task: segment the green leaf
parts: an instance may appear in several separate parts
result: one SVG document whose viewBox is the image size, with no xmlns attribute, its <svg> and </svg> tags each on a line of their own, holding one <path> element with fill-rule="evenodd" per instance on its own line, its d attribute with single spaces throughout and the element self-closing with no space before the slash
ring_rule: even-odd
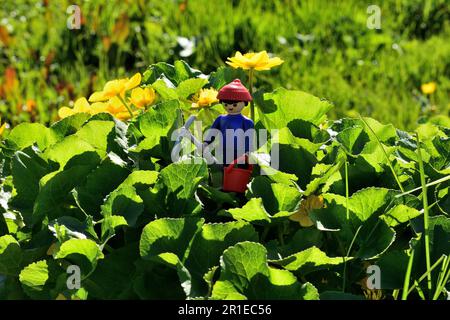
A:
<svg viewBox="0 0 450 320">
<path fill-rule="evenodd" d="M 114 135 L 114 122 L 110 121 L 91 120 L 82 127 L 75 135 L 95 148 L 95 149 L 107 152 L 110 143 L 109 140 L 111 135 Z"/>
<path fill-rule="evenodd" d="M 187 297 L 194 297 L 197 295 L 192 286 L 192 280 L 191 275 L 189 271 L 183 264 L 180 260 L 178 256 L 173 253 L 168 252 L 160 254 L 154 258 L 155 261 L 159 261 L 175 269 L 177 272 L 180 282 L 180 284 L 184 291 Z"/>
<path fill-rule="evenodd" d="M 87 175 L 85 182 L 76 186 L 75 191 L 76 189 L 79 204 L 85 212 L 99 218 L 100 208 L 104 201 L 104 199 L 122 183 L 129 173 L 128 169 L 120 165 L 113 163 L 109 158 L 105 158 L 100 164 L 100 165 Z"/>
<path fill-rule="evenodd" d="M 355 155 L 359 154 L 363 149 L 365 144 L 369 141 L 369 137 L 365 132 L 363 127 L 359 126 L 355 126 L 353 127 L 347 128 L 337 134 L 336 139 L 344 148 L 348 153 Z"/>
<path fill-rule="evenodd" d="M 370 140 L 376 142 L 376 139 L 372 131 L 373 130 L 377 136 L 380 141 L 384 143 L 389 143 L 394 141 L 397 136 L 397 132 L 394 126 L 391 124 L 384 125 L 374 119 L 367 117 L 363 118 L 372 130 L 369 129 L 361 119 L 357 118 L 343 118 L 333 122 L 332 128 L 334 131 L 341 132 L 348 128 L 357 127 L 363 128 Z"/>
<path fill-rule="evenodd" d="M 237 220 L 241 220 L 251 222 L 255 222 L 259 223 L 270 222 L 270 216 L 265 209 L 261 198 L 251 198 L 242 208 L 238 208 L 228 209 L 227 211 L 233 218 Z"/>
<path fill-rule="evenodd" d="M 220 279 L 214 284 L 212 295 L 212 299 L 241 299 L 245 298 L 252 299 L 303 299 L 307 298 L 312 299 L 317 298 L 317 292 L 311 284 L 303 286 L 299 283 L 294 275 L 287 270 L 280 270 L 268 266 L 267 259 L 267 251 L 261 244 L 250 242 L 242 242 L 225 250 L 221 259 L 221 268 Z"/>
<path fill-rule="evenodd" d="M 149 84 L 155 82 L 158 78 L 165 77 L 170 81 L 176 85 L 185 80 L 196 77 L 204 76 L 200 71 L 193 68 L 189 66 L 189 64 L 182 60 L 177 60 L 173 65 L 163 62 L 159 62 L 155 64 L 150 65 L 148 69 L 144 72 L 143 77 L 143 82 Z"/>
<path fill-rule="evenodd" d="M 393 227 L 403 223 L 408 222 L 412 219 L 422 214 L 421 213 L 420 211 L 414 208 L 412 208 L 403 204 L 399 204 L 391 209 L 380 217 L 380 218 L 386 222 L 388 226 Z"/>
<path fill-rule="evenodd" d="M 241 79 L 241 81 L 248 78 L 244 70 L 240 69 L 236 69 L 226 66 L 220 66 L 216 71 L 211 73 L 209 77 L 209 84 L 213 87 L 218 90 L 222 88 L 225 85 L 231 82 L 235 79 Z"/>
<path fill-rule="evenodd" d="M 80 138 L 76 136 L 72 135 L 67 137 L 61 141 L 55 144 L 50 148 L 45 151 L 44 156 L 48 161 L 52 161 L 58 163 L 61 169 L 74 157 L 82 154 L 88 152 L 96 152 L 96 149 L 92 145 Z M 103 157 L 105 154 L 104 152 L 103 154 L 98 154 Z"/>
<path fill-rule="evenodd" d="M 33 210 L 33 224 L 36 224 L 46 217 L 50 220 L 65 215 L 66 211 L 65 204 L 72 202 L 73 198 L 70 197 L 70 191 L 83 182 L 89 174 L 98 164 L 100 160 L 97 154 L 93 152 L 89 152 L 74 157 L 66 166 L 65 170 L 51 173 L 43 177 L 40 182 L 40 191 L 36 199 Z"/>
<path fill-rule="evenodd" d="M 141 299 L 151 299 L 156 300 L 171 299 L 169 300 L 178 299 L 186 299 L 186 294 L 180 284 L 179 276 L 177 272 L 174 268 L 170 268 L 165 264 L 158 262 L 151 261 L 137 260 L 135 264 L 136 266 L 136 275 L 133 281 L 133 289 Z"/>
<path fill-rule="evenodd" d="M 142 213 L 144 209 L 143 201 L 136 192 L 135 188 L 131 186 L 125 186 L 117 189 L 110 193 L 107 198 L 104 205 L 103 204 L 101 208 L 103 217 L 107 217 L 113 215 L 119 216 L 123 216 L 126 220 L 129 226 L 135 226 L 137 221 L 139 217 Z"/>
<path fill-rule="evenodd" d="M 168 213 L 171 214 L 175 213 L 180 214 L 184 213 L 188 214 L 193 212 L 200 204 L 194 198 L 194 194 L 200 182 L 207 179 L 208 175 L 208 171 L 207 166 L 204 160 L 200 159 L 201 163 L 196 163 L 192 160 L 194 163 L 173 163 L 161 170 L 159 177 L 160 179 L 156 185 L 155 188 L 162 191 L 166 188 L 167 192 L 165 196 L 164 204 Z"/>
<path fill-rule="evenodd" d="M 190 270 L 192 277 L 192 282 L 193 292 L 199 293 L 204 296 L 207 291 L 203 278 L 204 274 L 212 267 L 218 265 L 220 261 L 220 257 L 225 249 L 239 242 L 246 241 L 258 241 L 258 235 L 251 225 L 247 223 L 237 221 L 235 222 L 208 224 L 203 224 L 201 231 L 197 234 L 192 243 L 190 253 L 186 261 L 185 266 Z"/>
<path fill-rule="evenodd" d="M 224 251 L 221 262 L 221 279 L 223 278 L 233 283 L 236 288 L 241 292 L 245 292 L 247 288 L 249 288 L 252 280 L 256 275 L 260 274 L 265 277 L 269 277 L 269 269 L 267 263 L 267 251 L 260 243 L 244 242 L 231 247 Z"/>
<path fill-rule="evenodd" d="M 155 184 L 158 178 L 160 172 L 154 171 L 140 170 L 136 170 L 129 174 L 125 180 L 121 183 L 120 187 L 127 186 L 132 186 L 138 189 L 144 188 Z"/>
<path fill-rule="evenodd" d="M 56 122 L 50 127 L 50 130 L 53 131 L 58 138 L 58 140 L 62 140 L 66 136 L 76 133 L 90 117 L 90 115 L 86 113 L 77 113 Z"/>
<path fill-rule="evenodd" d="M 10 235 L 5 235 L 0 237 L 0 274 L 9 275 L 17 275 L 20 270 L 20 265 L 23 255 L 19 244 L 15 238 Z"/>
<path fill-rule="evenodd" d="M 42 158 L 38 151 L 30 147 L 23 150 L 15 152 L 11 162 L 13 183 L 17 193 L 13 200 L 14 206 L 21 208 L 32 208 L 34 202 L 39 192 L 39 180 L 48 173 L 51 171 L 47 163 Z"/>
<path fill-rule="evenodd" d="M 168 83 L 162 79 L 159 79 L 153 83 L 152 87 L 163 100 L 173 100 L 178 99 L 178 94 L 175 88 L 170 87 L 166 84 Z"/>
<path fill-rule="evenodd" d="M 280 129 L 286 127 L 290 128 L 295 125 L 297 119 L 309 121 L 317 126 L 326 120 L 326 113 L 332 109 L 332 105 L 328 102 L 318 98 L 305 92 L 299 91 L 289 90 L 282 88 L 278 88 L 272 93 L 265 93 L 263 99 L 257 97 L 256 102 L 260 108 L 259 109 L 259 113 L 261 121 L 266 128 L 275 129 Z"/>
<path fill-rule="evenodd" d="M 407 253 L 403 251 L 399 251 L 391 251 L 384 254 L 378 259 L 377 265 L 380 269 L 381 275 L 381 289 L 398 289 L 403 288 L 404 280 L 408 263 L 409 258 Z"/>
<path fill-rule="evenodd" d="M 325 269 L 338 265 L 344 262 L 342 257 L 329 257 L 322 251 L 316 247 L 312 247 L 305 250 L 292 255 L 287 257 L 280 260 L 276 260 L 272 261 L 272 262 L 281 266 L 286 269 L 291 271 L 295 271 L 302 275 L 305 275 L 314 271 Z"/>
<path fill-rule="evenodd" d="M 281 249 L 283 256 L 287 256 L 307 249 L 314 246 L 320 248 L 323 242 L 324 233 L 314 228 L 303 228 L 298 230 L 286 244 Z"/>
<path fill-rule="evenodd" d="M 20 272 L 19 279 L 22 284 L 26 286 L 37 290 L 41 290 L 49 278 L 47 260 L 42 260 L 31 264 L 26 267 Z"/>
<path fill-rule="evenodd" d="M 111 254 L 105 255 L 104 259 L 99 260 L 95 271 L 90 275 L 89 280 L 84 282 L 83 285 L 89 293 L 89 298 L 104 299 L 124 299 L 135 298 L 135 294 L 132 292 L 134 272 L 135 268 L 134 263 L 139 256 L 138 248 L 138 244 L 135 242 L 114 250 Z"/>
<path fill-rule="evenodd" d="M 140 241 L 140 255 L 145 259 L 149 259 L 161 253 L 169 252 L 174 253 L 182 260 L 186 253 L 192 239 L 197 232 L 199 232 L 204 221 L 203 219 L 190 217 L 188 218 L 173 219 L 167 218 L 159 219 L 151 222 L 144 227 Z"/>
<path fill-rule="evenodd" d="M 307 150 L 303 147 L 298 145 L 279 144 L 279 170 L 288 173 L 295 174 L 298 178 L 298 183 L 302 189 L 306 188 L 307 184 L 311 180 L 311 176 L 312 168 L 316 165 L 317 161 L 316 157 L 311 152 Z"/>
<path fill-rule="evenodd" d="M 413 197 L 407 197 L 395 198 L 401 192 L 389 189 L 372 187 L 360 190 L 352 195 L 349 199 L 348 206 L 348 218 L 347 220 L 346 198 L 342 196 L 333 194 L 323 194 L 325 204 L 324 208 L 313 210 L 309 216 L 314 221 L 321 230 L 330 230 L 337 231 L 337 236 L 345 247 L 348 247 L 355 236 L 358 229 L 361 228 L 355 239 L 354 250 L 353 256 L 365 259 L 372 258 L 382 253 L 391 245 L 395 238 L 395 233 L 391 226 L 386 223 L 386 213 L 397 205 L 403 204 L 409 206 L 418 206 L 417 198 Z M 393 223 L 390 219 L 388 223 Z"/>
<path fill-rule="evenodd" d="M 272 183 L 268 177 L 264 176 L 257 176 L 251 182 L 249 188 L 254 197 L 258 197 L 262 198 L 264 206 L 270 214 L 275 214 L 281 211 L 286 211 L 291 212 L 297 210 L 301 197 L 301 192 L 295 187 L 279 183 Z"/>
<path fill-rule="evenodd" d="M 57 141 L 56 134 L 52 131 L 41 124 L 37 123 L 22 123 L 12 129 L 10 133 L 7 138 L 6 143 L 16 150 L 23 149 L 36 143 L 40 150 L 43 150 Z"/>
<path fill-rule="evenodd" d="M 137 152 L 144 150 L 153 150 L 159 157 L 162 153 L 161 138 L 169 136 L 169 134 L 173 128 L 177 127 L 177 121 L 180 110 L 180 105 L 178 100 L 171 100 L 169 101 L 162 102 L 154 106 L 146 112 L 136 118 L 136 123 L 137 127 L 145 138 L 144 140 L 140 142 L 137 148 L 132 149 L 132 151 Z"/>
<path fill-rule="evenodd" d="M 98 260 L 105 258 L 99 247 L 94 241 L 87 239 L 70 239 L 62 244 L 59 249 L 54 259 L 66 259 L 74 264 L 79 266 L 83 274 L 87 274 L 96 267 Z"/>
<path fill-rule="evenodd" d="M 127 226 L 128 224 L 126 219 L 122 216 L 113 215 L 107 216 L 103 218 L 101 229 L 102 229 L 101 233 L 101 237 L 103 241 L 105 241 L 110 237 L 112 237 L 115 233 L 115 228 L 122 226 Z"/>
<path fill-rule="evenodd" d="M 206 79 L 198 78 L 190 78 L 192 79 L 188 79 L 181 82 L 176 89 L 176 91 L 179 97 L 183 99 L 187 99 L 190 95 L 197 93 L 208 81 Z"/>
<path fill-rule="evenodd" d="M 240 293 L 239 293 L 238 289 L 234 286 L 232 282 L 226 280 L 222 281 L 223 280 L 219 280 L 217 281 L 216 281 L 213 287 L 212 295 L 211 299 L 222 300 L 246 300 L 247 298 L 246 296 Z"/>
<path fill-rule="evenodd" d="M 167 186 L 170 192 L 177 194 L 178 198 L 184 199 L 188 199 L 192 197 L 200 181 L 207 178 L 207 168 L 206 164 L 203 160 L 200 164 L 192 163 L 173 163 L 163 169 L 160 173 L 160 177 L 165 186 Z"/>
</svg>

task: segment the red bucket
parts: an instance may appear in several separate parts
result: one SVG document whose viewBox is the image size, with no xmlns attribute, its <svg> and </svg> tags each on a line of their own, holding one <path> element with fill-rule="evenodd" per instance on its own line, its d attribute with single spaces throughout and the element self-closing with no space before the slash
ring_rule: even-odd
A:
<svg viewBox="0 0 450 320">
<path fill-rule="evenodd" d="M 247 169 L 236 168 L 235 166 L 242 157 L 235 160 L 228 166 L 224 168 L 223 185 L 223 191 L 232 192 L 243 193 L 246 191 L 253 169 L 253 165 L 249 164 Z M 246 162 L 249 159 L 245 156 Z"/>
</svg>

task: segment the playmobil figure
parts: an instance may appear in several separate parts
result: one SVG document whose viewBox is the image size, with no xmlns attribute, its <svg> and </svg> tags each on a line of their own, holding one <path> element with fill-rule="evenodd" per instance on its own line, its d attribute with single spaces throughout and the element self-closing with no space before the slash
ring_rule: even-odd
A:
<svg viewBox="0 0 450 320">
<path fill-rule="evenodd" d="M 218 94 L 218 98 L 224 107 L 227 113 L 226 115 L 220 115 L 212 124 L 211 129 L 216 129 L 216 131 L 210 129 L 204 140 L 206 146 L 213 142 L 216 136 L 214 133 L 220 132 L 221 138 L 219 150 L 223 151 L 221 156 L 216 154 L 216 158 L 224 160 L 221 164 L 228 165 L 245 155 L 247 155 L 252 151 L 254 132 L 254 124 L 252 120 L 241 114 L 242 109 L 253 99 L 248 90 L 242 85 L 240 80 L 237 79 L 221 88 Z"/>
<path fill-rule="evenodd" d="M 252 152 L 254 135 L 254 124 L 252 120 L 241 114 L 242 109 L 252 100 L 251 94 L 241 83 L 239 78 L 221 88 L 218 94 L 218 98 L 224 107 L 227 113 L 226 115 L 221 115 L 215 120 L 207 134 L 204 140 L 205 147 L 214 141 L 217 135 L 220 137 L 218 152 L 222 155 L 215 153 L 220 165 L 223 164 L 223 169 L 222 190 L 241 193 L 245 192 L 253 170 L 253 166 L 248 163 L 248 155 Z"/>
</svg>

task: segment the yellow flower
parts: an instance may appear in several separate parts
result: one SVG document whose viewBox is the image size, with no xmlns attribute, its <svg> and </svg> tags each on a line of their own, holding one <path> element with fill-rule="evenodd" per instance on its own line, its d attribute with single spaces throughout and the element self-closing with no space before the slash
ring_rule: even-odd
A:
<svg viewBox="0 0 450 320">
<path fill-rule="evenodd" d="M 278 57 L 270 58 L 266 51 L 262 51 L 257 53 L 247 53 L 243 55 L 239 52 L 236 52 L 235 56 L 228 59 L 226 63 L 234 68 L 241 68 L 245 70 L 252 69 L 259 71 L 264 70 L 270 70 L 271 68 L 282 64 L 284 61 Z"/>
<path fill-rule="evenodd" d="M 138 108 L 143 108 L 148 105 L 152 104 L 154 101 L 156 96 L 154 91 L 153 88 L 142 88 L 138 87 L 134 89 L 133 89 L 131 93 L 131 95 L 130 102 L 135 106 Z"/>
<path fill-rule="evenodd" d="M 104 112 L 105 113 L 109 112 L 108 111 L 107 108 L 107 104 L 103 102 L 96 102 L 92 104 L 91 103 L 90 110 L 90 114 L 93 115 Z"/>
<path fill-rule="evenodd" d="M 315 224 L 313 222 L 310 218 L 309 213 L 315 209 L 319 209 L 323 207 L 323 196 L 310 195 L 305 199 L 301 202 L 301 205 L 298 211 L 289 217 L 290 220 L 299 222 L 301 226 L 305 227 L 309 227 Z"/>
<path fill-rule="evenodd" d="M 89 101 L 92 102 L 97 102 L 106 101 L 118 95 L 124 96 L 125 92 L 136 87 L 140 84 L 141 80 L 141 73 L 136 73 L 132 78 L 128 79 L 129 78 L 111 80 L 106 83 L 102 91 L 95 92 L 90 96 Z"/>
<path fill-rule="evenodd" d="M 429 95 L 435 92 L 437 87 L 437 86 L 436 82 L 430 82 L 421 85 L 421 90 L 423 93 L 424 94 Z"/>
<path fill-rule="evenodd" d="M 86 98 L 83 97 L 76 100 L 73 108 L 65 107 L 60 108 L 58 112 L 59 117 L 62 119 L 77 113 L 90 113 L 90 105 Z"/>
<path fill-rule="evenodd" d="M 217 100 L 218 91 L 212 88 L 210 89 L 201 89 L 196 98 L 196 102 L 192 104 L 192 108 L 199 108 L 208 107 L 215 103 L 219 102 L 218 98 Z"/>
<path fill-rule="evenodd" d="M 6 127 L 6 123 L 2 123 L 4 124 L 0 126 L 0 137 L 2 136 Z M 1 123 L 1 116 L 0 118 L 0 125 Z"/>
<path fill-rule="evenodd" d="M 127 109 L 119 98 L 117 96 L 112 98 L 106 103 L 106 112 L 110 113 L 112 115 L 116 118 L 120 120 L 127 120 L 131 118 L 131 116 Z M 138 111 L 134 111 L 133 114 L 136 115 L 140 112 Z"/>
</svg>

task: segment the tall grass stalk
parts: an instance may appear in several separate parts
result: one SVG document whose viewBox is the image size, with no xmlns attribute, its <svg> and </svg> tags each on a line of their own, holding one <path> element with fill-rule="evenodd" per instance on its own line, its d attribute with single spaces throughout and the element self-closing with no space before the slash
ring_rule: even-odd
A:
<svg viewBox="0 0 450 320">
<path fill-rule="evenodd" d="M 422 188 L 422 196 L 424 211 L 424 232 L 426 263 L 428 273 L 427 278 L 427 283 L 428 293 L 431 294 L 432 287 L 431 270 L 430 250 L 429 231 L 429 213 L 427 193 L 427 188 L 425 180 L 425 175 L 423 162 L 420 144 L 420 139 L 418 134 L 416 132 L 417 148 L 418 156 L 420 173 L 420 177 Z"/>
<path fill-rule="evenodd" d="M 407 270 L 405 276 L 402 295 L 402 300 L 406 300 L 408 296 L 409 286 L 411 276 L 411 272 L 414 258 L 414 248 L 412 248 L 411 251 L 408 263 Z"/>
<path fill-rule="evenodd" d="M 347 259 L 350 254 L 354 243 L 362 227 L 362 224 L 357 230 L 354 236 L 348 249 L 345 257 L 344 258 L 344 262 L 343 279 L 342 292 L 345 292 L 346 286 L 346 277 L 347 263 Z"/>
<path fill-rule="evenodd" d="M 249 85 L 249 92 L 252 97 L 253 95 L 253 89 L 254 73 L 254 69 L 250 68 L 249 71 L 248 79 Z M 253 98 L 251 102 L 250 100 L 250 117 L 252 121 L 255 121 L 255 110 Z"/>
</svg>

